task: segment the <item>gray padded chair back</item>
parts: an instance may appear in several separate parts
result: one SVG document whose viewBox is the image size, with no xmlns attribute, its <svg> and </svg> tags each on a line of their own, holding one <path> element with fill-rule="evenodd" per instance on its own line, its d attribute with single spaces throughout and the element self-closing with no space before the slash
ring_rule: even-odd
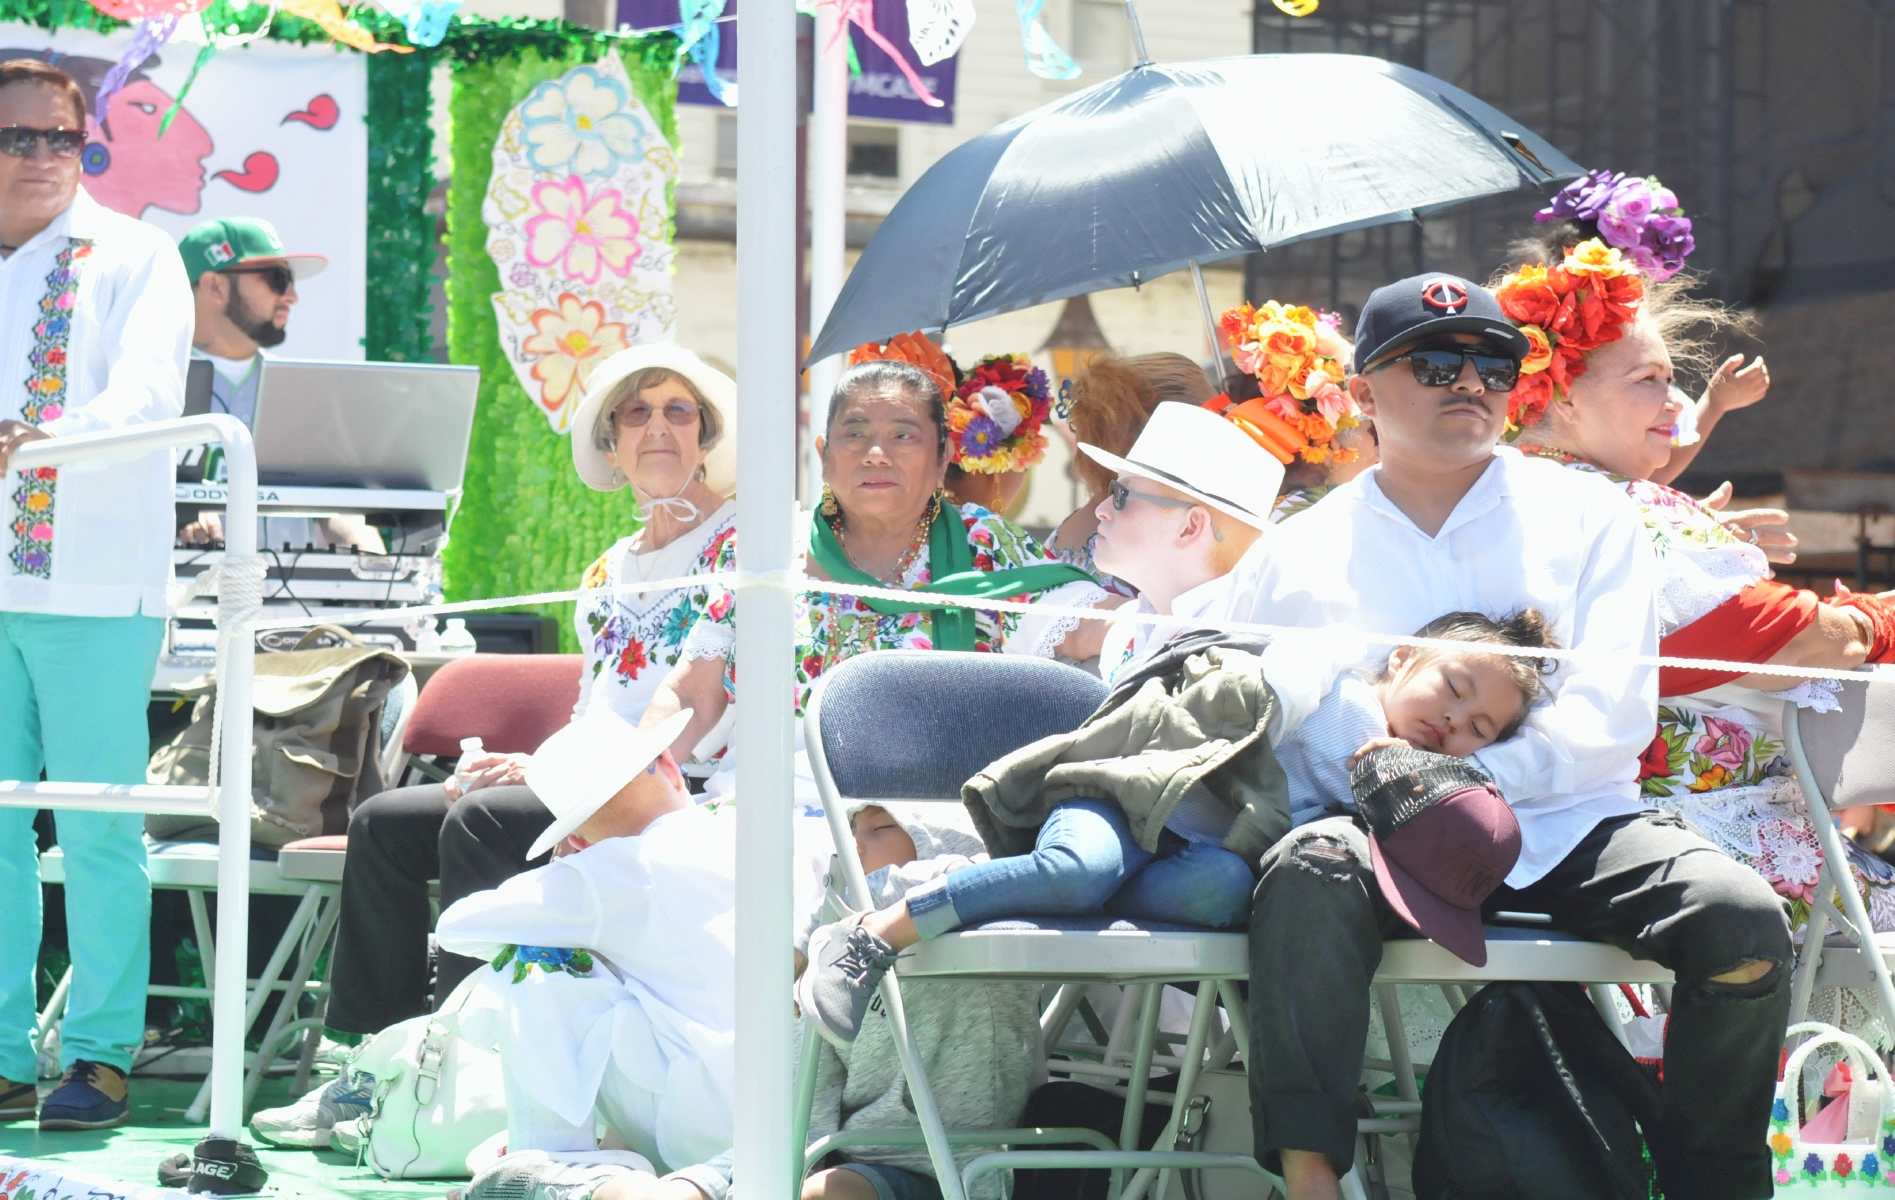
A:
<svg viewBox="0 0 1895 1200">
<path fill-rule="evenodd" d="M 1842 684 L 1839 710 L 1822 714 L 1786 705 L 1785 734 L 1798 737 L 1811 775 L 1829 808 L 1838 810 L 1861 805 L 1895 803 L 1895 685 L 1851 681 Z"/>
<path fill-rule="evenodd" d="M 822 754 L 841 797 L 958 801 L 963 783 L 1001 756 L 1041 738 L 1073 730 L 1101 705 L 1107 690 L 1097 677 L 1052 660 L 999 654 L 934 651 L 879 651 L 852 658 L 831 668 L 819 679 L 808 709 L 805 743 L 810 755 Z"/>
</svg>

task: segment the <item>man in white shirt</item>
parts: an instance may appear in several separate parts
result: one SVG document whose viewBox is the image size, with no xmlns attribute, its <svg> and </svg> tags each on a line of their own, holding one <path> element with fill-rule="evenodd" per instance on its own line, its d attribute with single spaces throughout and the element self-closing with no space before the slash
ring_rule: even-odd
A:
<svg viewBox="0 0 1895 1200">
<path fill-rule="evenodd" d="M 16 449 L 38 439 L 117 429 L 180 415 L 190 331 L 190 295 L 177 250 L 160 230 L 102 208 L 79 187 L 86 124 L 82 93 L 68 75 L 33 58 L 0 63 L 0 457 L 3 559 L 0 563 L 0 780 L 143 784 L 149 748 L 146 711 L 163 629 L 172 529 L 172 452 L 28 471 L 6 469 Z M 65 1080 L 38 1110 L 42 1129 L 89 1129 L 120 1124 L 128 1116 L 125 1075 L 144 1036 L 150 893 L 140 814 L 61 811 L 56 824 L 66 863 L 67 921 L 75 979 L 61 1037 Z M 32 1117 L 35 1105 L 35 972 L 43 917 L 31 809 L 0 810 L 0 1121 Z"/>
<path fill-rule="evenodd" d="M 1652 812 L 1637 796 L 1638 758 L 1655 732 L 1655 670 L 1632 661 L 1658 649 L 1653 601 L 1657 571 L 1637 512 L 1610 483 L 1496 446 L 1526 344 L 1488 293 L 1470 282 L 1437 273 L 1404 280 L 1375 291 L 1359 318 L 1352 395 L 1377 428 L 1382 463 L 1277 528 L 1234 572 L 1229 617 L 1292 626 L 1348 625 L 1367 633 L 1405 634 L 1448 611 L 1471 610 L 1498 617 L 1531 605 L 1546 614 L 1559 641 L 1576 652 L 1549 680 L 1552 700 L 1534 711 L 1520 735 L 1476 754 L 1518 816 L 1523 850 L 1488 909 L 1548 912 L 1558 927 L 1661 963 L 1677 972 L 1666 1050 L 1662 1120 L 1646 1132 L 1664 1192 L 1673 1200 L 1763 1198 L 1772 1190 L 1765 1136 L 1788 997 L 1789 932 L 1781 901 L 1762 878 L 1731 860 L 1676 818 Z M 1414 935 L 1393 915 L 1373 877 L 1366 835 L 1351 816 L 1304 824 L 1265 855 L 1251 914 L 1252 1107 L 1258 1156 L 1270 1167 L 1279 1156 L 1291 1200 L 1331 1197 L 1353 1158 L 1355 1099 L 1369 1020 L 1369 989 L 1385 937 Z"/>
</svg>

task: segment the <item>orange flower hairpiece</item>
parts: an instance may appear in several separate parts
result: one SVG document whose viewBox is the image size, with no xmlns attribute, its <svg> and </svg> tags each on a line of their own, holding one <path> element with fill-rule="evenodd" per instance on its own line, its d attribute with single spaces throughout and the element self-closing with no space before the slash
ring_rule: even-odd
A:
<svg viewBox="0 0 1895 1200">
<path fill-rule="evenodd" d="M 887 360 L 904 361 L 919 368 L 931 376 L 939 387 L 944 398 L 953 397 L 956 391 L 958 374 L 952 361 L 940 347 L 917 330 L 892 337 L 885 346 L 872 342 L 859 345 L 848 355 L 847 362 L 851 366 L 870 361 Z"/>
<path fill-rule="evenodd" d="M 1539 422 L 1552 401 L 1565 399 L 1573 380 L 1585 372 L 1587 355 L 1623 336 L 1623 326 L 1635 319 L 1645 296 L 1643 278 L 1634 263 L 1596 237 L 1568 250 L 1562 262 L 1552 267 L 1524 266 L 1504 277 L 1493 291 L 1503 311 L 1529 340 L 1529 355 L 1522 361 L 1520 380 L 1508 398 L 1508 428 L 1510 433 Z"/>
<path fill-rule="evenodd" d="M 1297 457 L 1312 463 L 1353 461 L 1355 450 L 1332 448 L 1333 439 L 1340 431 L 1360 424 L 1354 403 L 1344 389 L 1346 348 L 1331 319 L 1308 308 L 1267 301 L 1261 306 L 1244 305 L 1225 311 L 1218 324 L 1237 367 L 1256 378 L 1263 396 L 1235 405 L 1226 397 L 1215 397 L 1206 405 L 1234 422 L 1282 463 Z"/>
</svg>

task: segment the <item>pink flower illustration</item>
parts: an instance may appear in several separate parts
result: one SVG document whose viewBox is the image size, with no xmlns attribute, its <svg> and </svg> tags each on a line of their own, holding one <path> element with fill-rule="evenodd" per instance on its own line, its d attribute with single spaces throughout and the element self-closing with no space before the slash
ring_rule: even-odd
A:
<svg viewBox="0 0 1895 1200">
<path fill-rule="evenodd" d="M 1751 748 L 1752 736 L 1744 727 L 1732 721 L 1706 715 L 1704 719 L 1705 734 L 1694 747 L 1695 752 L 1704 755 L 1714 763 L 1733 771 L 1742 767 Z"/>
<path fill-rule="evenodd" d="M 568 276 L 595 285 L 605 269 L 625 277 L 641 251 L 636 240 L 640 229 L 638 219 L 621 205 L 621 192 L 607 188 L 589 196 L 581 179 L 574 174 L 561 183 L 540 183 L 533 188 L 533 201 L 541 211 L 526 222 L 526 259 L 535 266 L 545 268 L 559 263 Z"/>
</svg>

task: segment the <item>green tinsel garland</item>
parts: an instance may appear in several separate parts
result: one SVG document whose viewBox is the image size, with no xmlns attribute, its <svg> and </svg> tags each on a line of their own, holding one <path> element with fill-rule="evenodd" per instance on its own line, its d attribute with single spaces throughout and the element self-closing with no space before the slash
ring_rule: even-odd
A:
<svg viewBox="0 0 1895 1200">
<path fill-rule="evenodd" d="M 452 172 L 448 208 L 448 336 L 450 361 L 480 366 L 482 375 L 465 484 L 465 497 L 444 556 L 445 588 L 451 601 L 574 588 L 586 566 L 614 542 L 637 528 L 630 490 L 598 494 L 582 484 L 573 468 L 567 436 L 554 434 L 535 403 L 523 391 L 502 349 L 490 296 L 501 289 L 496 266 L 488 255 L 481 205 L 491 175 L 493 146 L 506 113 L 538 84 L 613 49 L 620 54 L 637 96 L 675 146 L 675 38 L 650 39 L 616 46 L 600 38 L 532 45 L 489 56 L 454 53 Z M 559 619 L 563 649 L 578 650 L 569 604 L 547 607 Z"/>
<path fill-rule="evenodd" d="M 366 333 L 364 345 L 369 360 L 418 362 L 432 359 L 430 292 L 438 242 L 435 217 L 424 209 L 433 184 L 430 79 L 432 58 L 419 53 L 404 56 L 386 52 L 368 56 L 368 145 Z"/>
</svg>

